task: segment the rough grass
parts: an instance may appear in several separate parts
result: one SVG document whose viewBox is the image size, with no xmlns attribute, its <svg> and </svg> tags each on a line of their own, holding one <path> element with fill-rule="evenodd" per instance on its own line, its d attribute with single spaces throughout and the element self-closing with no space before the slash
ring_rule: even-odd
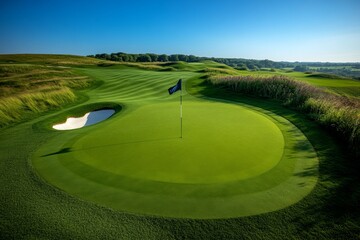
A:
<svg viewBox="0 0 360 240">
<path fill-rule="evenodd" d="M 77 74 L 72 70 L 68 68 L 62 68 L 55 66 L 48 66 L 32 64 L 0 64 L 0 96 L 5 96 L 12 95 L 26 91 L 36 91 L 39 89 L 58 87 L 67 87 L 75 89 L 88 87 L 91 83 L 91 81 L 88 77 Z"/>
<path fill-rule="evenodd" d="M 213 74 L 228 74 L 233 75 L 239 73 L 236 70 L 232 69 L 215 68 L 213 67 L 208 67 L 201 71 L 201 72 Z"/>
<path fill-rule="evenodd" d="M 127 66 L 134 67 L 145 70 L 158 71 L 173 71 L 177 69 L 170 67 L 165 64 L 167 63 L 140 63 L 120 62 L 116 64 L 118 64 Z"/>
<path fill-rule="evenodd" d="M 249 71 L 239 71 L 239 74 L 246 76 L 264 76 L 268 77 L 277 76 L 285 76 L 289 77 L 298 81 L 309 83 L 311 85 L 319 87 L 327 90 L 337 94 L 338 95 L 344 95 L 349 97 L 356 98 L 360 99 L 360 81 L 352 79 L 342 77 L 334 75 L 331 75 L 330 78 L 327 78 L 326 75 L 320 73 L 318 74 L 308 74 L 301 72 L 297 72 L 284 70 L 280 70 L 276 72 L 262 71 L 255 71 L 257 72 Z"/>
<path fill-rule="evenodd" d="M 90 58 L 81 56 L 67 55 L 44 54 L 0 54 L 0 63 L 22 63 L 41 64 L 45 65 L 68 66 L 92 65 L 104 62 L 109 62 L 107 61 L 99 60 L 94 58 Z"/>
<path fill-rule="evenodd" d="M 306 72 L 305 74 L 307 74 L 306 77 L 315 77 L 319 78 L 332 79 L 346 79 L 348 78 L 332 74 L 322 73 L 315 73 L 309 72 L 311 73 Z"/>
<path fill-rule="evenodd" d="M 105 62 L 97 63 L 97 66 L 104 67 L 111 67 L 120 68 L 125 66 L 128 67 L 132 67 L 144 70 L 155 71 L 193 71 L 211 73 L 233 74 L 237 74 L 238 71 L 224 64 L 217 63 L 212 61 L 205 61 L 193 63 L 188 63 L 179 61 L 177 62 L 118 62 L 109 61 Z"/>
<path fill-rule="evenodd" d="M 55 66 L 49 66 L 41 64 L 19 64 L 15 63 L 11 64 L 8 63 L 4 64 L 0 64 L 0 128 L 10 124 L 18 122 L 35 114 L 47 111 L 51 109 L 58 108 L 69 103 L 73 102 L 77 99 L 72 89 L 82 89 L 90 86 L 94 83 L 89 77 L 78 74 L 71 69 Z"/>
<path fill-rule="evenodd" d="M 2 98 L 0 105 L 0 128 L 8 125 L 11 123 L 15 123 L 27 118 L 35 113 L 39 113 L 47 111 L 67 104 L 76 101 L 76 96 L 70 89 L 65 87 L 65 88 L 30 93 L 26 93 L 18 94 L 14 97 L 10 96 Z"/>
<path fill-rule="evenodd" d="M 360 101 L 356 99 L 351 99 L 344 96 L 335 95 L 303 82 L 300 82 L 285 76 L 279 75 L 275 76 L 213 76 L 208 79 L 214 85 L 226 86 L 235 92 L 259 96 L 261 97 L 270 98 L 282 101 L 285 105 L 293 107 L 305 113 L 336 134 L 346 140 L 352 152 L 358 157 L 360 156 Z"/>
</svg>

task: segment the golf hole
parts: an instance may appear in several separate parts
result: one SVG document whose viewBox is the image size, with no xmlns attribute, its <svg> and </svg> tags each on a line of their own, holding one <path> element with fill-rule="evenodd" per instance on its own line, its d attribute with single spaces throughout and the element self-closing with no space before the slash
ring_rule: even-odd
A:
<svg viewBox="0 0 360 240">
<path fill-rule="evenodd" d="M 97 110 L 89 112 L 84 115 L 80 117 L 71 117 L 67 118 L 65 122 L 60 124 L 56 124 L 52 127 L 57 130 L 71 130 L 81 128 L 83 127 L 92 125 L 105 120 L 112 116 L 115 112 L 115 110 L 113 109 L 100 109 L 102 110 Z"/>
</svg>

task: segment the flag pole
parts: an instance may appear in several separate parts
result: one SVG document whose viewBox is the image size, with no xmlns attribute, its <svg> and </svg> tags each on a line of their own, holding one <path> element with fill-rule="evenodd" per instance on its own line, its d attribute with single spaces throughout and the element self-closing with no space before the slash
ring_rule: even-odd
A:
<svg viewBox="0 0 360 240">
<path fill-rule="evenodd" d="M 178 91 L 179 89 L 180 91 L 180 138 L 182 139 L 183 134 L 182 127 L 183 129 L 182 124 L 182 79 L 179 79 L 179 80 L 176 85 L 169 88 L 168 91 L 170 95 Z"/>
<path fill-rule="evenodd" d="M 181 85 L 180 100 L 180 127 L 181 133 L 180 138 L 182 138 L 182 134 L 183 136 L 182 131 L 182 87 Z"/>
</svg>

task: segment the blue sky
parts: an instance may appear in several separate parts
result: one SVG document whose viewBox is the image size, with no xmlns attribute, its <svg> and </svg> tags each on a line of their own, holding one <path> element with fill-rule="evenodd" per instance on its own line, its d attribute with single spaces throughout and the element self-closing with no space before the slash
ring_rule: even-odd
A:
<svg viewBox="0 0 360 240">
<path fill-rule="evenodd" d="M 0 2 L 0 53 L 58 53 L 82 55 L 113 52 L 173 54 L 177 53 L 213 57 L 234 57 L 256 59 L 269 59 L 277 61 L 303 61 L 360 62 L 360 0 L 302 0 L 295 1 L 225 0 L 219 1 L 185 0 L 181 1 L 167 0 L 145 1 L 139 0 L 135 1 L 67 1 L 36 0 L 36 1 L 5 0 Z"/>
</svg>

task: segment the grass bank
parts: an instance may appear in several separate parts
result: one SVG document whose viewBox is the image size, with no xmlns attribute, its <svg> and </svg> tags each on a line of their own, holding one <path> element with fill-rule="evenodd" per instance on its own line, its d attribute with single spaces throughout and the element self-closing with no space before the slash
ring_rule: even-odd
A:
<svg viewBox="0 0 360 240">
<path fill-rule="evenodd" d="M 36 114 L 45 112 L 52 109 L 59 108 L 77 100 L 79 96 L 75 94 L 74 90 L 84 89 L 94 84 L 93 80 L 86 76 L 80 75 L 71 68 L 55 66 L 56 65 L 45 65 L 45 63 L 1 63 L 1 56 L 0 59 L 0 127 L 4 127 L 24 120 L 36 116 Z"/>
<path fill-rule="evenodd" d="M 254 98 L 233 92 L 225 88 L 216 87 L 196 77 L 186 83 L 186 92 L 201 97 L 208 97 L 236 101 L 268 110 L 286 118 L 298 127 L 308 138 L 316 150 L 320 161 L 319 180 L 313 192 L 304 199 L 296 204 L 276 212 L 247 217 L 218 220 L 199 220 L 152 217 L 115 211 L 77 198 L 51 186 L 39 178 L 29 162 L 32 153 L 46 142 L 63 134 L 63 132 L 51 131 L 41 131 L 33 126 L 33 122 L 26 122 L 1 130 L 0 139 L 0 211 L 2 215 L 0 222 L 0 239 L 7 239 L 290 239 L 358 239 L 360 235 L 360 195 L 358 171 L 347 161 L 347 153 L 342 151 L 341 143 L 333 138 L 313 120 L 291 109 L 281 106 L 279 102 L 263 98 Z M 153 88 L 155 92 L 148 95 L 151 97 L 168 96 L 166 90 L 169 86 L 167 82 L 163 85 L 165 91 L 146 82 L 157 81 L 159 72 L 148 71 L 145 78 L 138 78 L 130 84 L 111 86 L 116 94 L 118 90 L 128 93 L 125 97 L 130 101 L 139 90 L 149 91 Z M 115 81 L 118 79 L 126 79 L 130 76 L 139 76 L 135 69 L 129 67 L 120 78 L 116 70 L 113 74 L 103 69 L 92 66 L 84 70 L 84 74 L 96 75 L 96 80 L 107 79 Z M 183 63 L 171 67 L 193 72 L 203 69 L 200 63 L 188 64 Z M 107 86 L 103 85 L 95 91 L 104 95 Z M 37 119 L 46 125 L 49 115 Z M 310 168 L 303 176 L 314 174 Z M 109 101 L 114 97 L 110 95 L 104 100 Z M 340 86 L 345 82 L 334 81 Z M 58 62 L 67 61 L 59 58 Z M 315 79 L 317 83 L 322 81 Z"/>
<path fill-rule="evenodd" d="M 289 106 L 305 113 L 335 134 L 343 139 L 347 142 L 349 148 L 356 158 L 360 156 L 360 101 L 356 99 L 351 99 L 345 96 L 341 96 L 330 93 L 322 89 L 315 87 L 303 82 L 297 81 L 285 76 L 278 75 L 272 76 L 212 76 L 207 79 L 212 85 L 226 87 L 235 92 L 269 98 L 282 101 L 285 106 Z"/>
</svg>

